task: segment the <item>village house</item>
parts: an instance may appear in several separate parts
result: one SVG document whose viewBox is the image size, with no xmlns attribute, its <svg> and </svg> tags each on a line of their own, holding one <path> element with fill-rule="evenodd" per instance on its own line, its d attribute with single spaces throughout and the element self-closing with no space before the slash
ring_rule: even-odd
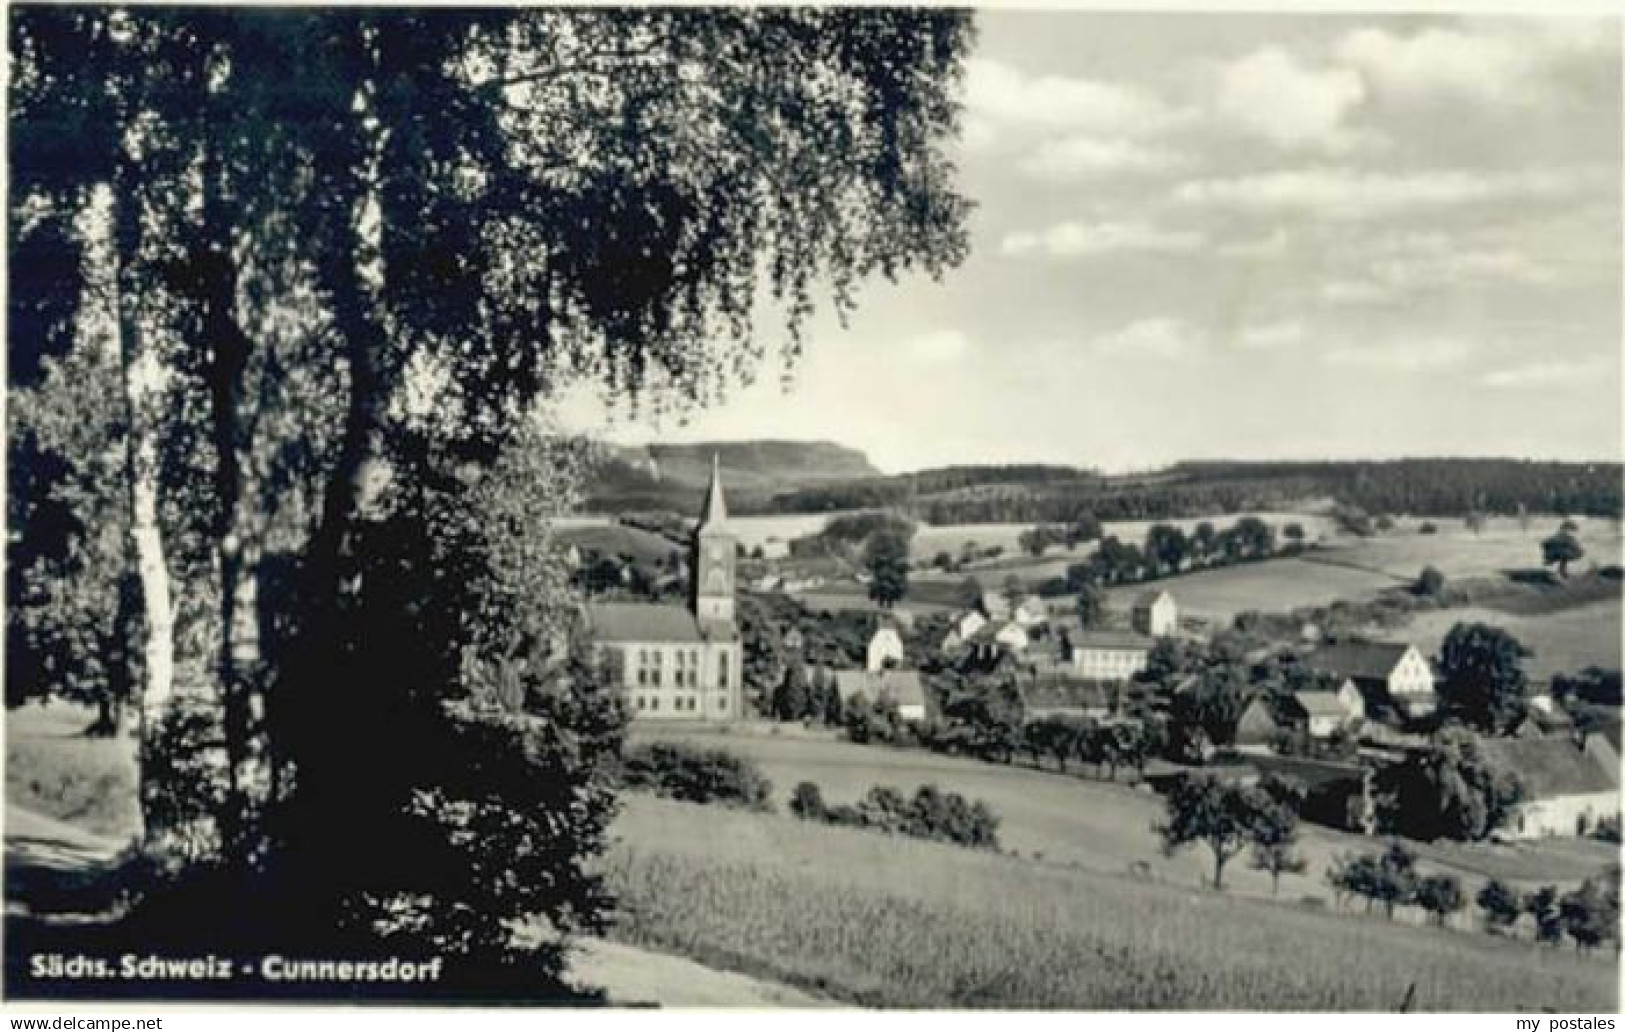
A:
<svg viewBox="0 0 1625 1032">
<path fill-rule="evenodd" d="M 1049 620 L 1049 611 L 1047 606 L 1041 598 L 1035 595 L 1030 595 L 1023 599 L 1013 610 L 1012 619 L 1024 629 L 1029 629 L 1046 624 Z"/>
<path fill-rule="evenodd" d="M 1102 681 L 1126 681 L 1146 668 L 1153 639 L 1138 634 L 1115 631 L 1090 630 L 1081 632 L 1071 638 L 1071 661 L 1074 671 L 1081 677 Z"/>
<path fill-rule="evenodd" d="M 1429 716 L 1436 708 L 1435 679 L 1429 663 L 1413 645 L 1400 642 L 1348 642 L 1326 646 L 1308 655 L 1303 662 L 1308 669 L 1352 682 L 1363 698 L 1366 718 L 1374 721 L 1392 723 Z"/>
<path fill-rule="evenodd" d="M 877 672 L 888 667 L 901 667 L 904 662 L 905 652 L 903 640 L 896 626 L 886 621 L 881 621 L 868 643 L 866 654 L 866 669 L 871 672 Z"/>
<path fill-rule="evenodd" d="M 1175 634 L 1178 629 L 1178 616 L 1177 605 L 1171 594 L 1164 590 L 1155 590 L 1143 593 L 1135 599 L 1131 612 L 1131 625 L 1136 632 L 1153 637 L 1162 637 Z"/>
<path fill-rule="evenodd" d="M 955 616 L 940 646 L 941 651 L 948 653 L 956 651 L 964 645 L 988 621 L 979 611 L 972 609 Z"/>
<path fill-rule="evenodd" d="M 1522 840 L 1551 836 L 1582 836 L 1592 833 L 1603 819 L 1617 820 L 1620 814 L 1619 755 L 1603 735 L 1573 736 L 1553 735 L 1540 737 L 1484 739 L 1480 743 L 1480 752 L 1489 763 L 1515 774 L 1524 784 L 1525 798 L 1500 834 L 1509 839 Z"/>
<path fill-rule="evenodd" d="M 1318 742 L 1330 739 L 1339 729 L 1348 728 L 1360 719 L 1363 703 L 1359 693 L 1349 681 L 1338 691 L 1304 691 L 1272 701 L 1267 695 L 1259 694 L 1250 701 L 1238 719 L 1235 742 L 1243 751 L 1261 751 L 1273 746 L 1283 734 L 1301 735 Z"/>
<path fill-rule="evenodd" d="M 889 701 L 897 706 L 899 716 L 905 721 L 917 724 L 926 722 L 930 714 L 929 696 L 918 671 L 910 670 L 886 669 L 877 671 L 838 670 L 832 671 L 837 690 L 844 705 L 860 694 L 869 701 Z"/>
<path fill-rule="evenodd" d="M 634 720 L 714 722 L 734 721 L 743 717 L 742 647 L 735 611 L 736 540 L 729 529 L 719 470 L 715 461 L 702 512 L 692 540 L 694 580 L 689 605 L 641 602 L 592 603 L 585 607 L 587 623 L 598 651 L 618 677 L 615 687 L 623 693 Z"/>
<path fill-rule="evenodd" d="M 1055 717 L 1068 717 L 1080 720 L 1105 721 L 1113 715 L 1115 704 L 1114 693 L 1108 685 L 1060 672 L 1045 672 L 1018 679 L 1018 689 L 1021 695 L 1025 720 L 1032 721 Z"/>
</svg>

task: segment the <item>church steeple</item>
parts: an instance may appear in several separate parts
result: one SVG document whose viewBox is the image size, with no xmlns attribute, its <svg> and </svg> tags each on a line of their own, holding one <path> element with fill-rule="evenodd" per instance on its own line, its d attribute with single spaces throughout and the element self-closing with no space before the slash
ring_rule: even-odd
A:
<svg viewBox="0 0 1625 1032">
<path fill-rule="evenodd" d="M 702 535 L 723 533 L 727 518 L 727 511 L 720 474 L 720 464 L 718 455 L 713 452 L 713 466 L 697 530 Z"/>
<path fill-rule="evenodd" d="M 703 621 L 732 623 L 735 617 L 734 604 L 736 557 L 736 540 L 727 525 L 727 513 L 717 455 L 713 455 L 713 469 L 699 523 L 696 528 L 693 550 L 694 590 L 693 603 L 695 615 Z"/>
</svg>

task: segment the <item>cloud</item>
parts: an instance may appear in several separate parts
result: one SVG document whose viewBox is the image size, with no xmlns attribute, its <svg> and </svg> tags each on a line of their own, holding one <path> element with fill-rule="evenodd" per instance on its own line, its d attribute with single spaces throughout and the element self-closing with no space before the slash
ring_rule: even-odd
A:
<svg viewBox="0 0 1625 1032">
<path fill-rule="evenodd" d="M 1133 322 L 1113 332 L 1096 337 L 1092 343 L 1093 350 L 1099 355 L 1113 357 L 1143 357 L 1170 360 L 1195 357 L 1206 350 L 1206 336 L 1197 328 L 1181 320 L 1168 318 L 1150 318 Z"/>
<path fill-rule="evenodd" d="M 1187 181 L 1174 188 L 1173 199 L 1181 205 L 1265 215 L 1295 214 L 1339 221 L 1356 221 L 1481 204 L 1570 200 L 1579 192 L 1602 187 L 1609 181 L 1605 169 L 1583 166 L 1501 172 L 1449 169 L 1402 173 L 1372 172 L 1343 167 L 1321 166 L 1236 177 Z"/>
<path fill-rule="evenodd" d="M 1319 292 L 1322 299 L 1334 304 L 1355 305 L 1376 304 L 1391 299 L 1394 293 L 1390 288 L 1369 280 L 1359 279 L 1338 279 L 1322 284 Z"/>
<path fill-rule="evenodd" d="M 1020 231 L 1006 235 L 1000 245 L 1001 253 L 1011 256 L 1042 255 L 1059 258 L 1080 257 L 1129 252 L 1157 254 L 1192 253 L 1203 245 L 1205 237 L 1193 231 L 1168 229 L 1142 222 L 1111 222 L 1087 223 L 1068 221 L 1041 231 Z"/>
<path fill-rule="evenodd" d="M 1607 71 L 1617 80 L 1617 67 L 1610 64 L 1611 34 L 1617 39 L 1617 28 L 1602 20 L 1559 19 L 1484 22 L 1471 27 L 1429 27 L 1408 35 L 1377 28 L 1358 29 L 1341 38 L 1335 49 L 1339 59 L 1358 71 L 1383 96 L 1414 103 L 1450 103 L 1460 112 L 1462 103 L 1509 108 L 1547 104 L 1567 89 L 1571 71 L 1588 66 Z"/>
<path fill-rule="evenodd" d="M 1182 155 L 1163 149 L 1150 147 L 1125 139 L 1079 135 L 1044 141 L 1019 167 L 1029 175 L 1050 180 L 1063 180 L 1127 172 L 1140 173 L 1164 172 L 1185 164 L 1186 160 Z"/>
<path fill-rule="evenodd" d="M 966 356 L 972 349 L 972 343 L 967 336 L 956 330 L 937 330 L 911 338 L 905 342 L 904 349 L 910 357 L 921 364 L 934 365 L 943 365 L 955 362 Z"/>
<path fill-rule="evenodd" d="M 1230 64 L 1221 70 L 1214 102 L 1217 115 L 1283 148 L 1311 148 L 1339 151 L 1351 149 L 1361 137 L 1345 124 L 1346 116 L 1364 100 L 1366 90 L 1358 73 L 1340 67 L 1311 68 L 1282 47 L 1266 46 Z"/>
<path fill-rule="evenodd" d="M 1324 360 L 1330 365 L 1388 371 L 1412 372 L 1435 370 L 1458 365 L 1469 357 L 1473 350 L 1465 341 L 1451 338 L 1432 338 L 1417 340 L 1391 340 L 1367 344 L 1343 346 L 1325 353 Z"/>
<path fill-rule="evenodd" d="M 1606 363 L 1600 357 L 1573 361 L 1559 360 L 1531 363 L 1490 372 L 1481 377 L 1480 382 L 1484 386 L 1501 389 L 1538 388 L 1578 385 L 1594 379 L 1606 372 Z"/>
<path fill-rule="evenodd" d="M 1057 128 L 1063 127 L 1090 130 L 1113 136 L 1142 137 L 1160 132 L 1182 116 L 1156 96 L 1124 85 L 1069 76 L 1053 75 L 1031 76 L 998 60 L 975 58 L 968 60 L 964 100 L 970 115 L 1002 122 Z"/>
<path fill-rule="evenodd" d="M 1249 351 L 1272 351 L 1286 349 L 1299 344 L 1305 339 L 1306 329 L 1302 322 L 1294 320 L 1244 326 L 1231 341 L 1236 348 Z"/>
<path fill-rule="evenodd" d="M 1265 236 L 1233 240 L 1216 248 L 1217 253 L 1225 257 L 1256 260 L 1277 260 L 1284 257 L 1290 244 L 1290 239 L 1284 230 L 1277 229 Z"/>
</svg>

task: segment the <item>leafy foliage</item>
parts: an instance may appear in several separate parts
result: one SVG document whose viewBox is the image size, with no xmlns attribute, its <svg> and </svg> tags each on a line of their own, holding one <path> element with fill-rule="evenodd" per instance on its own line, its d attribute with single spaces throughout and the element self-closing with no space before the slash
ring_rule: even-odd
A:
<svg viewBox="0 0 1625 1032">
<path fill-rule="evenodd" d="M 1379 823 L 1386 829 L 1424 842 L 1442 838 L 1472 841 L 1484 840 L 1509 820 L 1523 796 L 1523 787 L 1514 774 L 1497 768 L 1482 755 L 1475 737 L 1463 728 L 1447 728 L 1437 733 L 1427 749 L 1410 753 L 1400 762 L 1387 766 L 1377 773 L 1374 785 Z"/>
<path fill-rule="evenodd" d="M 920 786 L 911 800 L 889 786 L 874 786 L 855 807 L 826 808 L 817 785 L 802 781 L 792 796 L 791 812 L 803 819 L 856 827 L 929 840 L 946 842 L 971 848 L 998 850 L 997 830 L 999 821 L 992 809 L 982 800 L 971 801 L 956 792 L 945 792 L 933 785 Z"/>
<path fill-rule="evenodd" d="M 1457 623 L 1441 643 L 1438 660 L 1440 707 L 1445 714 L 1488 734 L 1506 734 L 1523 721 L 1528 711 L 1528 681 L 1521 662 L 1529 653 L 1510 633 L 1498 627 L 1480 623 Z"/>
<path fill-rule="evenodd" d="M 623 760 L 623 781 L 628 787 L 646 790 L 687 802 L 733 806 L 754 810 L 770 810 L 771 783 L 753 762 L 719 749 L 706 749 L 679 742 L 651 742 L 630 748 Z"/>
</svg>

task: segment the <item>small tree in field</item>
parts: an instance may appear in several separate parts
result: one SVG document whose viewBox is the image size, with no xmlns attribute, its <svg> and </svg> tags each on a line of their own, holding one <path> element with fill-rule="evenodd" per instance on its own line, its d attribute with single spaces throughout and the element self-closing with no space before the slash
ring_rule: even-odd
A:
<svg viewBox="0 0 1625 1032">
<path fill-rule="evenodd" d="M 804 781 L 797 784 L 792 793 L 789 805 L 790 813 L 799 818 L 809 820 L 823 820 L 826 812 L 826 807 L 820 789 L 815 783 Z"/>
<path fill-rule="evenodd" d="M 1415 902 L 1432 916 L 1436 924 L 1442 927 L 1450 915 L 1462 910 L 1465 902 L 1459 880 L 1452 875 L 1440 874 L 1423 877 L 1417 882 L 1415 890 Z"/>
<path fill-rule="evenodd" d="M 1487 928 L 1493 932 L 1504 933 L 1513 927 L 1523 912 L 1522 903 L 1516 891 L 1499 879 L 1491 879 L 1477 894 L 1476 903 L 1483 912 Z"/>
<path fill-rule="evenodd" d="M 1443 593 L 1445 585 L 1445 576 L 1435 567 L 1430 565 L 1423 568 L 1414 587 L 1414 593 L 1420 596 L 1430 598 L 1439 598 Z"/>
<path fill-rule="evenodd" d="M 1566 530 L 1561 531 L 1542 542 L 1542 561 L 1545 566 L 1557 565 L 1559 577 L 1566 579 L 1569 564 L 1577 561 L 1584 557 L 1585 551 L 1574 534 Z"/>
<path fill-rule="evenodd" d="M 1261 810 L 1253 827 L 1253 868 L 1269 872 L 1269 891 L 1273 895 L 1280 895 L 1280 875 L 1285 874 L 1302 874 L 1308 864 L 1298 852 L 1298 811 L 1303 805 L 1303 789 L 1299 784 L 1269 776 L 1260 786 L 1272 804 Z"/>
<path fill-rule="evenodd" d="M 1563 920 L 1559 907 L 1559 897 L 1555 886 L 1548 885 L 1526 895 L 1523 900 L 1523 911 L 1531 915 L 1534 921 L 1537 941 L 1544 944 L 1559 944 L 1564 936 Z"/>
<path fill-rule="evenodd" d="M 1213 858 L 1213 887 L 1222 890 L 1223 870 L 1227 863 L 1252 841 L 1257 830 L 1269 817 L 1277 803 L 1262 787 L 1225 783 L 1211 777 L 1191 777 L 1177 784 L 1167 798 L 1165 816 L 1152 827 L 1162 839 L 1164 852 L 1170 855 L 1186 845 L 1199 842 L 1208 846 Z"/>
</svg>

